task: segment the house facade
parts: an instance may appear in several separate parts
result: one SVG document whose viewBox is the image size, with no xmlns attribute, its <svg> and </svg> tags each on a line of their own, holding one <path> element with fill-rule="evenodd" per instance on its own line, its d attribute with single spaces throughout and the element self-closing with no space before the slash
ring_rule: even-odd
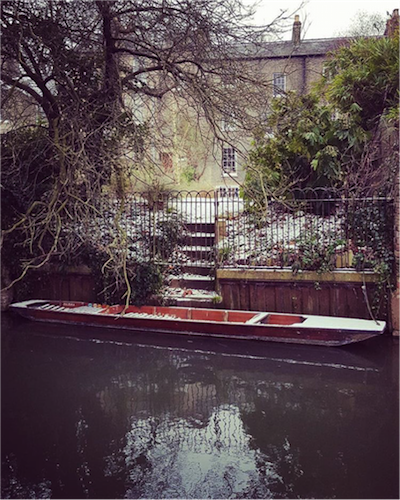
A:
<svg viewBox="0 0 400 500">
<path fill-rule="evenodd" d="M 165 189 L 203 191 L 218 190 L 221 195 L 237 195 L 245 177 L 246 156 L 252 142 L 252 135 L 235 124 L 233 119 L 231 123 L 221 122 L 221 129 L 228 140 L 217 139 L 205 123 L 199 124 L 199 118 L 181 109 L 175 110 L 166 104 L 163 133 L 169 138 L 163 145 L 161 141 L 153 158 L 158 167 L 155 171 L 156 182 L 162 185 Z M 265 42 L 261 47 L 241 47 L 239 56 L 245 65 L 251 65 L 252 70 L 263 75 L 263 80 L 268 82 L 263 109 L 254 110 L 261 122 L 268 114 L 271 101 L 290 91 L 295 91 L 301 94 L 309 92 L 314 84 L 322 75 L 328 54 L 347 42 L 347 38 L 301 39 L 301 22 L 296 14 L 293 26 L 291 41 Z M 141 176 L 143 189 L 154 181 L 154 169 L 153 178 Z M 201 133 L 195 131 L 194 123 L 201 129 Z M 160 109 L 159 119 L 162 113 Z"/>
<path fill-rule="evenodd" d="M 132 155 L 125 154 L 127 168 L 131 170 L 134 189 L 144 191 L 155 184 L 168 189 L 206 191 L 218 189 L 222 193 L 235 194 L 244 180 L 247 152 L 251 146 L 253 134 L 251 130 L 241 128 L 232 115 L 232 121 L 220 120 L 220 134 L 216 134 L 196 107 L 189 107 L 185 98 L 181 102 L 172 90 L 161 99 L 148 99 L 140 93 L 125 96 L 126 103 L 134 110 L 133 114 L 139 122 L 156 124 L 154 130 L 150 130 L 149 141 L 145 144 L 146 154 L 141 164 L 135 167 Z M 238 59 L 255 75 L 262 75 L 262 80 L 267 83 L 260 107 L 252 111 L 260 124 L 268 115 L 271 102 L 287 92 L 307 93 L 323 73 L 328 54 L 347 42 L 346 38 L 307 39 L 302 37 L 302 26 L 298 15 L 294 18 L 291 41 L 265 42 L 256 47 L 246 46 L 238 48 Z M 28 124 L 44 120 L 37 103 L 28 95 L 17 91 L 4 108 L 0 128 L 1 133 L 8 131 L 18 120 Z M 399 10 L 395 9 L 387 24 L 385 36 L 390 36 L 398 28 Z M 130 72 L 135 70 L 140 61 L 130 61 Z M 151 75 L 144 70 L 142 79 L 150 79 Z M 247 106 L 244 98 L 243 106 Z"/>
</svg>

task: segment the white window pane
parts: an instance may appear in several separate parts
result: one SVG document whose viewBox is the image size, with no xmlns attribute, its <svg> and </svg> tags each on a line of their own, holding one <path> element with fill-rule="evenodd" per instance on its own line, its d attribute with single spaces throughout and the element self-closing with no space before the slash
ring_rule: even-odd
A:
<svg viewBox="0 0 400 500">
<path fill-rule="evenodd" d="M 225 146 L 222 150 L 222 168 L 224 173 L 232 173 L 236 172 L 236 153 L 234 149 L 232 148 L 225 148 Z"/>
</svg>

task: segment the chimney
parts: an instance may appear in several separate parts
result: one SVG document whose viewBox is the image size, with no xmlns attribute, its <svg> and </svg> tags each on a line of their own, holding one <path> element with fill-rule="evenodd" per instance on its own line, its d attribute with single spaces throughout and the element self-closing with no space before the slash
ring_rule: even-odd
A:
<svg viewBox="0 0 400 500">
<path fill-rule="evenodd" d="M 297 46 L 300 44 L 301 32 L 301 23 L 299 19 L 299 15 L 295 15 L 295 20 L 293 24 L 292 41 L 295 46 Z"/>
<path fill-rule="evenodd" d="M 394 9 L 391 18 L 387 20 L 386 27 L 384 34 L 384 36 L 391 37 L 393 37 L 399 29 L 399 9 Z"/>
</svg>

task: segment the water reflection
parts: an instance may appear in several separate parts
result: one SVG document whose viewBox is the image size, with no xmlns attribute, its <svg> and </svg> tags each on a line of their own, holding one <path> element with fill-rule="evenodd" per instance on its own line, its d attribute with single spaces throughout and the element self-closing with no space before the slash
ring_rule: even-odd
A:
<svg viewBox="0 0 400 500">
<path fill-rule="evenodd" d="M 360 349 L 334 350 L 294 348 L 238 342 L 215 342 L 138 334 L 128 343 L 124 337 L 110 342 L 110 335 L 94 331 L 91 339 L 82 340 L 88 330 L 13 322 L 2 331 L 2 460 L 2 498 L 375 498 L 398 498 L 398 359 L 396 346 L 389 342 L 373 342 Z"/>
<path fill-rule="evenodd" d="M 232 405 L 223 405 L 213 411 L 206 423 L 192 419 L 172 418 L 167 415 L 161 422 L 152 418 L 135 420 L 126 436 L 126 445 L 123 450 L 125 457 L 125 465 L 129 470 L 127 497 L 134 497 L 138 496 L 138 486 L 146 498 L 157 498 L 161 496 L 169 498 L 208 498 L 213 497 L 228 498 L 235 494 L 243 492 L 252 480 L 256 480 L 257 471 L 256 462 L 256 452 L 250 446 L 251 437 L 245 430 L 240 415 L 239 408 Z M 272 466 L 269 476 L 272 482 L 278 480 Z"/>
</svg>

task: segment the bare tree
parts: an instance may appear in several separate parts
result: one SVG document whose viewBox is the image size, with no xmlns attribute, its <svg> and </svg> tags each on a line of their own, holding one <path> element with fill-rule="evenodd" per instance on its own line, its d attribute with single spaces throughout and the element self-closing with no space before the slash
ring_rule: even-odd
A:
<svg viewBox="0 0 400 500">
<path fill-rule="evenodd" d="M 360 10 L 351 20 L 348 28 L 337 33 L 337 36 L 348 37 L 355 37 L 353 38 L 361 37 L 380 36 L 384 34 L 386 23 L 385 16 L 377 12 L 373 13 L 369 13 L 366 11 Z"/>
<path fill-rule="evenodd" d="M 127 262 L 128 237 L 119 222 L 125 207 L 125 182 L 132 167 L 151 164 L 148 145 L 156 140 L 155 126 L 159 137 L 169 135 L 168 128 L 163 128 L 167 109 L 174 113 L 184 112 L 198 120 L 200 133 L 207 123 L 207 133 L 223 140 L 224 130 L 220 123 L 225 118 L 237 120 L 243 130 L 254 125 L 255 112 L 264 100 L 266 83 L 254 64 L 243 64 L 249 53 L 257 53 L 266 37 L 278 36 L 286 29 L 289 16 L 284 12 L 268 26 L 259 26 L 252 22 L 254 8 L 245 6 L 240 0 L 47 0 L 15 0 L 1 2 L 2 42 L 1 53 L 2 104 L 3 116 L 8 122 L 2 141 L 3 149 L 2 208 L 3 218 L 2 249 L 4 261 L 19 248 L 21 266 L 12 271 L 14 283 L 31 270 L 56 259 L 65 263 L 76 257 L 90 240 L 93 220 L 101 215 L 100 203 L 111 185 L 120 202 L 114 221 L 113 240 L 103 248 L 108 256 L 102 269 L 111 269 L 118 281 L 126 284 L 128 301 L 130 290 Z"/>
</svg>

